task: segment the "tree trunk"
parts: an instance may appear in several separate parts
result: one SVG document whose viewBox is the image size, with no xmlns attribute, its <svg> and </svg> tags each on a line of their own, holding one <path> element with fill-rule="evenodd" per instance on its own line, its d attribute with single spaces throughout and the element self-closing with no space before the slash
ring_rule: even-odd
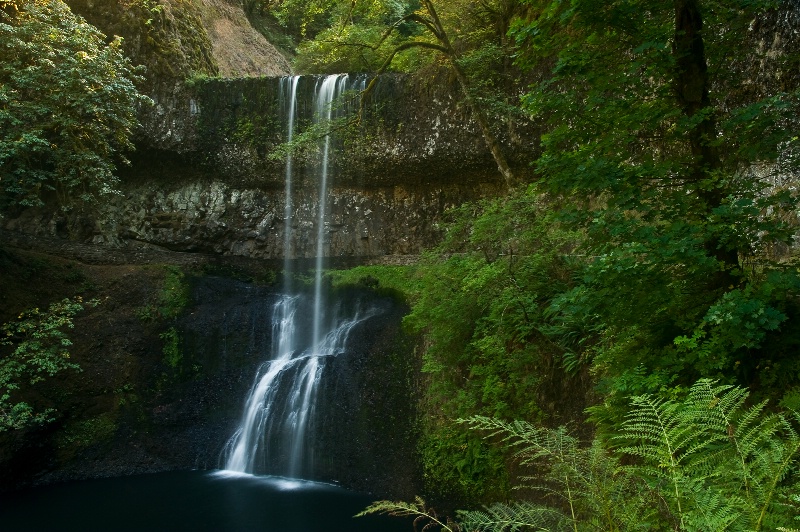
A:
<svg viewBox="0 0 800 532">
<path fill-rule="evenodd" d="M 423 25 L 436 39 L 438 44 L 425 41 L 412 41 L 401 44 L 395 48 L 376 72 L 376 76 L 362 93 L 359 117 L 363 113 L 365 98 L 374 88 L 378 75 L 384 72 L 391 64 L 397 53 L 411 48 L 418 47 L 432 49 L 444 54 L 454 71 L 464 94 L 465 100 L 480 128 L 484 139 L 497 165 L 507 188 L 511 188 L 516 182 L 514 174 L 503 153 L 501 145 L 492 132 L 490 127 L 488 118 L 481 107 L 472 97 L 468 78 L 457 62 L 458 57 L 438 16 L 431 0 L 420 0 L 422 4 L 430 16 L 430 20 L 416 13 L 406 16 L 401 20 L 411 20 Z M 397 24 L 385 33 L 373 48 L 377 49 L 385 40 Z"/>
<path fill-rule="evenodd" d="M 491 130 L 488 118 L 479 105 L 472 99 L 469 81 L 465 73 L 457 63 L 457 55 L 449 40 L 449 38 L 442 25 L 431 0 L 421 0 L 432 19 L 433 26 L 433 32 L 443 48 L 447 50 L 446 54 L 462 89 L 465 99 L 481 129 L 485 141 L 495 161 L 507 187 L 511 188 L 515 183 L 515 177 L 504 155 L 501 147 Z"/>
<path fill-rule="evenodd" d="M 695 159 L 694 170 L 701 177 L 719 167 L 719 156 L 716 149 L 709 144 L 716 134 L 716 119 L 710 111 L 709 84 L 702 31 L 703 24 L 698 0 L 675 0 L 675 36 L 673 44 L 673 53 L 676 59 L 675 91 L 684 114 L 691 118 L 700 112 L 706 113 L 699 124 L 690 131 L 689 139 L 692 154 Z"/>
<path fill-rule="evenodd" d="M 703 38 L 703 23 L 699 0 L 674 0 L 675 14 L 675 32 L 673 44 L 673 54 L 676 60 L 676 70 L 674 78 L 674 92 L 685 116 L 695 118 L 698 113 L 703 113 L 699 121 L 689 132 L 688 139 L 692 161 L 690 170 L 692 181 L 698 185 L 697 194 L 706 204 L 706 212 L 720 206 L 725 198 L 725 190 L 715 184 L 709 185 L 708 179 L 721 167 L 721 159 L 717 147 L 713 145 L 717 130 L 716 116 L 710 104 L 708 71 Z M 708 241 L 706 245 L 708 250 L 721 264 L 720 274 L 712 281 L 716 287 L 725 289 L 736 281 L 732 273 L 738 266 L 738 251 L 734 249 L 726 249 L 716 237 Z"/>
</svg>

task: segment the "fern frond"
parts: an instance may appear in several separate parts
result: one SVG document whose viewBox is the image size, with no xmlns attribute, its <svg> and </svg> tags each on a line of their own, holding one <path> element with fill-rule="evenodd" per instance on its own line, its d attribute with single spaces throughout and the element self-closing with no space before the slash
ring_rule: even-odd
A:
<svg viewBox="0 0 800 532">
<path fill-rule="evenodd" d="M 392 516 L 405 517 L 415 517 L 415 527 L 418 520 L 429 521 L 421 530 L 427 529 L 432 524 L 436 524 L 443 530 L 449 532 L 459 532 L 458 526 L 451 523 L 446 524 L 439 520 L 436 514 L 432 509 L 428 508 L 424 500 L 420 496 L 416 496 L 414 502 L 381 500 L 373 502 L 365 509 L 355 515 L 354 517 L 360 517 L 375 514 L 384 514 Z"/>
<path fill-rule="evenodd" d="M 630 475 L 641 475 L 664 496 L 680 521 L 680 526 L 701 530 L 734 529 L 761 530 L 769 522 L 770 527 L 786 524 L 776 503 L 776 496 L 784 492 L 784 484 L 789 475 L 797 473 L 797 459 L 800 452 L 800 436 L 792 423 L 780 414 L 766 413 L 766 403 L 762 402 L 747 408 L 748 390 L 703 379 L 692 386 L 686 399 L 681 403 L 646 395 L 633 398 L 631 410 L 623 424 L 620 438 L 630 443 L 621 452 L 640 457 L 644 463 L 630 467 Z M 800 423 L 800 416 L 796 416 L 795 423 Z"/>
<path fill-rule="evenodd" d="M 730 386 L 718 385 L 704 378 L 692 387 L 686 400 L 682 403 L 649 395 L 636 396 L 631 399 L 632 408 L 622 425 L 620 438 L 631 443 L 619 451 L 644 459 L 644 465 L 636 468 L 637 472 L 648 478 L 653 486 L 664 481 L 670 486 L 668 490 L 661 490 L 671 504 L 682 527 L 688 526 L 691 519 L 712 524 L 720 521 L 713 518 L 715 505 L 698 500 L 700 494 L 712 502 L 721 500 L 713 490 L 705 493 L 719 475 L 719 464 L 724 461 L 725 448 L 729 445 L 729 432 L 733 413 L 741 408 L 747 396 L 747 392 Z"/>
<path fill-rule="evenodd" d="M 756 460 L 753 461 L 753 470 L 760 476 L 756 478 L 754 493 L 755 497 L 750 506 L 754 508 L 754 529 L 759 530 L 769 525 L 770 527 L 780 524 L 785 524 L 789 518 L 788 506 L 778 504 L 778 494 L 785 494 L 788 490 L 780 486 L 791 473 L 797 474 L 797 463 L 800 452 L 800 437 L 794 432 L 783 439 L 776 439 L 770 442 L 769 449 L 755 455 Z M 794 489 L 799 488 L 800 484 L 795 484 Z"/>
<path fill-rule="evenodd" d="M 790 416 L 767 412 L 766 402 L 747 407 L 748 390 L 705 379 L 694 384 L 682 402 L 650 395 L 635 396 L 618 437 L 623 446 L 610 452 L 599 440 L 585 448 L 563 428 L 545 429 L 522 421 L 508 422 L 481 416 L 459 421 L 487 433 L 513 452 L 522 464 L 535 466 L 534 474 L 522 478 L 528 485 L 556 502 L 556 509 L 529 504 L 497 505 L 480 511 L 459 513 L 464 525 L 475 531 L 558 530 L 635 530 L 666 524 L 678 530 L 784 530 L 790 532 L 800 517 L 800 414 L 792 412 Z M 632 465 L 620 466 L 618 456 L 623 453 L 640 458 Z"/>
<path fill-rule="evenodd" d="M 564 462 L 570 458 L 578 444 L 577 440 L 569 435 L 565 427 L 560 427 L 556 429 L 546 429 L 521 420 L 517 420 L 510 422 L 484 416 L 475 416 L 465 419 L 457 419 L 458 423 L 466 424 L 471 429 L 486 432 L 486 438 L 496 437 L 511 449 L 516 450 L 515 454 L 523 464 L 528 464 L 541 459 L 546 459 Z"/>
<path fill-rule="evenodd" d="M 702 531 L 725 531 L 733 529 L 732 525 L 742 517 L 742 498 L 728 493 L 721 492 L 704 483 L 693 483 L 692 489 L 683 489 L 687 499 L 687 506 L 692 510 L 686 512 L 684 521 L 687 529 Z"/>
<path fill-rule="evenodd" d="M 624 453 L 640 457 L 653 463 L 658 467 L 671 471 L 676 470 L 681 464 L 680 460 L 696 438 L 698 430 L 693 423 L 685 423 L 685 418 L 681 416 L 681 404 L 671 401 L 648 395 L 632 397 L 632 409 L 626 416 L 621 428 L 622 434 L 617 438 L 636 443 L 619 449 Z"/>
<path fill-rule="evenodd" d="M 460 527 L 471 532 L 514 532 L 522 530 L 551 531 L 568 530 L 571 522 L 567 516 L 555 509 L 548 507 L 539 506 L 526 502 L 519 502 L 511 504 L 495 504 L 482 511 L 462 511 L 458 512 Z"/>
</svg>

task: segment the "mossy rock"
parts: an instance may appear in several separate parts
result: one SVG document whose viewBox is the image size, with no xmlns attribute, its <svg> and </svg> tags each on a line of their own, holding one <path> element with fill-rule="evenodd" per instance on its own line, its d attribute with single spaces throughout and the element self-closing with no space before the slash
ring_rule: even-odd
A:
<svg viewBox="0 0 800 532">
<path fill-rule="evenodd" d="M 82 16 L 110 37 L 116 35 L 123 37 L 123 49 L 134 63 L 146 66 L 145 83 L 140 89 L 147 93 L 154 93 L 159 85 L 185 79 L 196 73 L 218 75 L 218 68 L 212 56 L 212 44 L 206 31 L 202 24 L 198 5 L 189 0 L 116 0 L 109 2 L 96 3 L 89 0 L 68 0 L 67 3 L 74 12 Z"/>
</svg>

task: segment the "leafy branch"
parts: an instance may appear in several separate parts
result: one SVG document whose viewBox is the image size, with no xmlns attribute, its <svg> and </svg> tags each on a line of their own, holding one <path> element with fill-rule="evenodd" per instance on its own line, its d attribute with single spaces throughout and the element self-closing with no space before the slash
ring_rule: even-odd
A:
<svg viewBox="0 0 800 532">
<path fill-rule="evenodd" d="M 366 99 L 373 89 L 377 81 L 377 76 L 385 72 L 400 52 L 415 48 L 423 48 L 433 50 L 440 53 L 446 57 L 459 82 L 466 102 L 480 128 L 485 141 L 495 161 L 507 187 L 511 188 L 515 183 L 516 179 L 499 143 L 491 130 L 488 117 L 481 106 L 475 100 L 472 95 L 471 84 L 459 61 L 459 55 L 454 48 L 431 0 L 421 0 L 422 10 L 407 15 L 398 20 L 385 31 L 377 42 L 372 47 L 376 51 L 402 23 L 414 22 L 424 27 L 434 38 L 436 42 L 417 40 L 405 42 L 398 45 L 390 52 L 362 94 L 359 118 L 363 115 Z"/>
<path fill-rule="evenodd" d="M 17 399 L 17 395 L 45 379 L 65 370 L 80 371 L 80 366 L 70 361 L 69 348 L 72 344 L 64 329 L 74 329 L 73 317 L 86 306 L 93 307 L 99 304 L 97 300 L 83 301 L 79 295 L 74 298 L 52 303 L 46 311 L 36 308 L 20 313 L 17 319 L 0 326 L 0 345 L 11 349 L 0 358 L 0 432 L 52 421 L 53 408 L 37 411 L 27 402 Z"/>
</svg>

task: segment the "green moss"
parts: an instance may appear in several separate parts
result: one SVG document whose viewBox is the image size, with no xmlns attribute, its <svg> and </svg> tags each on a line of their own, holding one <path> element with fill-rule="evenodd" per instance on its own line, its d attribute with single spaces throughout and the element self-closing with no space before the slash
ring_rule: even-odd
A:
<svg viewBox="0 0 800 532">
<path fill-rule="evenodd" d="M 160 335 L 160 338 L 165 341 L 162 350 L 164 356 L 163 360 L 166 365 L 173 369 L 177 369 L 180 365 L 183 358 L 180 343 L 179 333 L 175 327 L 172 327 Z"/>
<path fill-rule="evenodd" d="M 137 403 L 140 399 L 136 393 L 133 384 L 127 383 L 122 386 L 114 390 L 114 394 L 117 399 L 117 406 L 120 408 Z"/>
<path fill-rule="evenodd" d="M 147 92 L 164 81 L 188 78 L 192 73 L 199 72 L 216 76 L 218 68 L 213 59 L 211 41 L 200 19 L 200 7 L 192 0 L 134 0 L 130 2 L 113 1 L 109 2 L 91 3 L 86 0 L 67 0 L 74 12 L 81 15 L 107 35 L 119 35 L 124 38 L 123 45 L 124 51 L 134 62 L 145 67 L 146 86 L 140 87 Z"/>
<path fill-rule="evenodd" d="M 106 442 L 112 438 L 116 432 L 118 427 L 115 412 L 106 412 L 95 417 L 70 423 L 66 426 L 64 430 L 57 438 L 56 444 L 59 450 L 68 454 L 73 454 L 88 447 Z"/>
<path fill-rule="evenodd" d="M 160 297 L 159 313 L 163 316 L 169 318 L 176 318 L 180 313 L 189 303 L 189 287 L 184 274 L 179 267 L 173 266 L 165 266 L 166 273 L 163 288 Z"/>
<path fill-rule="evenodd" d="M 184 272 L 178 266 L 163 266 L 164 276 L 162 287 L 158 295 L 157 301 L 141 307 L 135 311 L 138 318 L 144 322 L 155 321 L 159 319 L 169 320 L 177 318 L 183 310 L 188 306 L 190 298 L 190 288 Z"/>
<path fill-rule="evenodd" d="M 266 115 L 257 115 L 253 116 L 241 116 L 236 123 L 233 133 L 233 138 L 238 142 L 255 147 L 261 147 L 264 140 L 274 136 L 274 131 L 279 131 L 283 127 L 278 125 Z"/>
<path fill-rule="evenodd" d="M 335 270 L 325 273 L 330 279 L 334 290 L 343 289 L 350 286 L 365 287 L 372 289 L 379 295 L 387 296 L 409 304 L 418 298 L 420 289 L 419 272 L 418 266 L 376 265 L 370 266 L 360 266 L 345 270 Z"/>
</svg>

